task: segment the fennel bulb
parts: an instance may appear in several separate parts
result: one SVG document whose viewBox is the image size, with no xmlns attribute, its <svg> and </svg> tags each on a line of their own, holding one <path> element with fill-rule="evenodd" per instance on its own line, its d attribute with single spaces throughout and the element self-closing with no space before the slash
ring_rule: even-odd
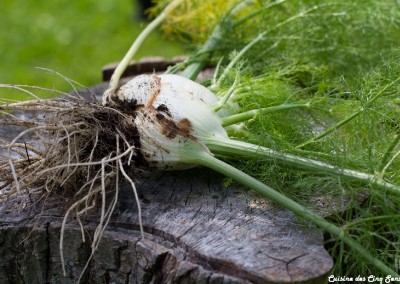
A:
<svg viewBox="0 0 400 284">
<path fill-rule="evenodd" d="M 212 137 L 216 139 L 228 139 L 228 135 L 222 125 L 221 119 L 211 106 L 219 100 L 207 88 L 186 78 L 176 75 L 156 75 L 141 75 L 131 80 L 120 88 L 116 94 L 110 98 L 116 106 L 125 109 L 133 110 L 134 122 L 138 132 L 141 156 L 148 165 L 163 169 L 183 169 L 195 166 L 190 162 L 191 152 L 202 150 L 210 154 L 204 142 Z"/>
</svg>

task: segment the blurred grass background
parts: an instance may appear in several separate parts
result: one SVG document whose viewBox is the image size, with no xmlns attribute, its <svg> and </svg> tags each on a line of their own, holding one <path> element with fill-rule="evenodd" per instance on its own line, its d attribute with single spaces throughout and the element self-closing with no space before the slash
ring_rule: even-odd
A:
<svg viewBox="0 0 400 284">
<path fill-rule="evenodd" d="M 117 1 L 113 0 L 82 0 L 78 1 L 56 0 L 52 1 L 38 0 L 17 1 L 13 0 L 0 0 L 0 54 L 1 58 L 0 71 L 0 84 L 22 84 L 33 85 L 67 91 L 71 89 L 64 81 L 53 74 L 34 68 L 39 67 L 52 69 L 86 86 L 91 86 L 101 82 L 101 70 L 104 65 L 121 60 L 133 41 L 147 23 L 140 20 L 138 2 L 134 0 Z M 166 40 L 160 33 L 153 33 L 145 42 L 134 59 L 138 59 L 146 56 L 162 56 L 169 58 L 184 53 L 178 43 Z M 22 100 L 30 97 L 20 92 L 0 88 L 0 98 Z"/>
</svg>

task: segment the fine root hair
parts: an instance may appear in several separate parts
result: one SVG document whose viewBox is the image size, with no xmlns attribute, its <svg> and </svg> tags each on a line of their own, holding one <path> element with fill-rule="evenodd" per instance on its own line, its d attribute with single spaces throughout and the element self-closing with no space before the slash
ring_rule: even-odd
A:
<svg viewBox="0 0 400 284">
<path fill-rule="evenodd" d="M 53 90 L 30 86 L 2 84 L 0 88 L 15 89 L 29 94 L 35 99 L 24 102 L 16 102 L 4 101 L 0 102 L 0 132 L 3 128 L 5 133 L 13 133 L 0 138 L 0 202 L 4 202 L 12 196 L 27 194 L 31 197 L 44 200 L 53 193 L 68 197 L 70 201 L 63 219 L 59 246 L 64 275 L 66 275 L 63 245 L 65 229 L 70 219 L 74 217 L 82 232 L 82 239 L 85 243 L 84 225 L 81 220 L 93 210 L 99 210 L 100 214 L 98 225 L 94 232 L 91 245 L 92 253 L 81 275 L 82 276 L 97 248 L 117 203 L 119 188 L 119 182 L 123 179 L 131 185 L 136 199 L 139 212 L 139 223 L 142 236 L 144 236 L 142 227 L 140 206 L 134 182 L 135 166 L 140 162 L 138 150 L 140 146 L 139 137 L 134 122 L 134 114 L 101 105 L 94 97 L 89 99 L 81 97 L 76 90 L 74 94 L 62 93 L 61 97 L 49 100 L 41 99 L 32 92 L 37 89 L 55 92 Z"/>
</svg>

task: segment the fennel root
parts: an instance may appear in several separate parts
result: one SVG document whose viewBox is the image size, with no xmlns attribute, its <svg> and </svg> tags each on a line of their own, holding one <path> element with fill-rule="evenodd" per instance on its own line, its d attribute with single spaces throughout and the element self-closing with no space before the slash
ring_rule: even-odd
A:
<svg viewBox="0 0 400 284">
<path fill-rule="evenodd" d="M 84 270 L 86 269 L 97 248 L 117 203 L 120 180 L 125 179 L 131 184 L 138 207 L 139 215 L 139 225 L 143 238 L 143 228 L 141 222 L 141 213 L 139 201 L 135 186 L 132 179 L 135 161 L 137 157 L 137 134 L 131 118 L 119 111 L 105 107 L 95 101 L 91 102 L 82 97 L 64 94 L 66 98 L 58 100 L 39 100 L 13 104 L 1 105 L 0 110 L 5 114 L 0 123 L 6 126 L 24 127 L 13 140 L 1 140 L 2 144 L 0 148 L 0 201 L 4 202 L 9 198 L 26 191 L 33 200 L 45 199 L 47 195 L 58 194 L 69 197 L 69 207 L 65 214 L 62 224 L 60 240 L 60 253 L 63 271 L 65 276 L 64 253 L 63 241 L 65 227 L 71 216 L 75 217 L 76 222 L 81 226 L 83 241 L 85 229 L 81 221 L 84 216 L 96 209 L 98 202 L 101 209 L 99 223 L 91 240 L 92 244 L 92 251 Z M 7 111 L 31 111 L 34 119 L 27 115 L 17 115 Z M 37 118 L 35 114 L 41 114 Z"/>
</svg>

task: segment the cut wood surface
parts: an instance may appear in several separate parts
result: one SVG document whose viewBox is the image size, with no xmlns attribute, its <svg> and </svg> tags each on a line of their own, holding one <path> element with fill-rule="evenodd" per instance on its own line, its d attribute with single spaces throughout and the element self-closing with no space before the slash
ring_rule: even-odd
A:
<svg viewBox="0 0 400 284">
<path fill-rule="evenodd" d="M 332 266 L 332 261 L 322 245 L 322 233 L 301 223 L 289 212 L 275 207 L 266 200 L 257 198 L 248 192 L 222 185 L 221 176 L 204 169 L 177 172 L 149 172 L 140 177 L 137 182 L 143 213 L 145 240 L 140 238 L 137 212 L 131 189 L 127 186 L 122 186 L 117 208 L 106 231 L 97 253 L 82 283 L 266 283 L 291 282 L 320 283 Z M 22 196 L 1 205 L 0 217 L 0 283 L 73 283 L 78 277 L 90 253 L 90 237 L 99 217 L 95 214 L 87 217 L 84 223 L 87 242 L 82 242 L 81 232 L 76 222 L 71 219 L 65 233 L 65 252 L 67 276 L 63 277 L 60 263 L 59 236 L 62 219 L 67 209 L 68 199 L 59 195 L 47 200 L 44 207 L 41 202 L 31 203 L 28 196 Z"/>
<path fill-rule="evenodd" d="M 222 176 L 203 167 L 184 171 L 164 172 L 145 170 L 135 179 L 140 198 L 145 236 L 143 240 L 140 235 L 137 210 L 132 190 L 128 184 L 121 184 L 117 206 L 97 251 L 81 283 L 280 283 L 285 282 L 308 283 L 323 283 L 334 263 L 323 246 L 323 235 L 321 231 L 298 219 L 290 212 L 281 208 L 237 185 L 226 187 Z M 67 276 L 63 276 L 59 249 L 61 223 L 66 211 L 71 204 L 71 194 L 55 193 L 46 200 L 31 200 L 28 193 L 22 193 L 0 204 L 0 283 L 75 283 L 90 255 L 90 240 L 99 219 L 99 209 L 82 220 L 85 233 L 85 243 L 77 220 L 69 219 L 64 238 L 64 252 Z M 91 92 L 101 95 L 107 84 L 102 84 L 81 92 L 86 96 Z M 15 136 L 13 129 L 2 127 L 0 133 L 2 139 L 9 139 Z M 30 114 L 33 118 L 39 114 Z"/>
</svg>

